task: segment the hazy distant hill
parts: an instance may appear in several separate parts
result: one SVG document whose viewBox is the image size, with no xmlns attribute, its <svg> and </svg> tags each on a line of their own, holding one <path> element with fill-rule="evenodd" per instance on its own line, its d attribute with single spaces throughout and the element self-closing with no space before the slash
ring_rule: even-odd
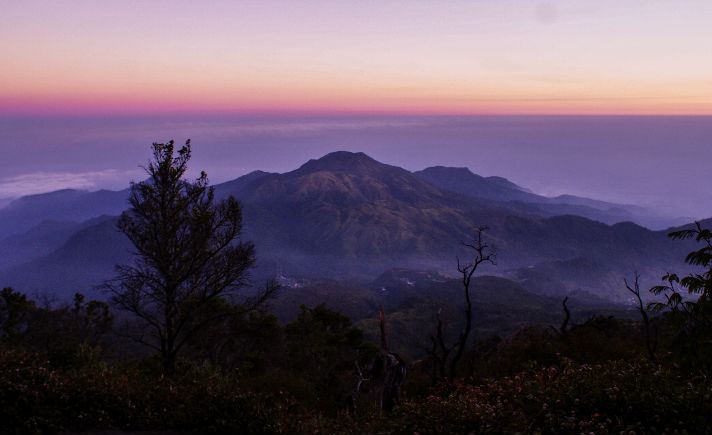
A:
<svg viewBox="0 0 712 435">
<path fill-rule="evenodd" d="M 0 269 L 18 265 L 46 255 L 58 248 L 62 245 L 79 229 L 82 224 L 72 221 L 62 221 L 46 220 L 23 233 L 9 236 L 0 242 L 0 258 L 2 261 L 0 264 Z"/>
<path fill-rule="evenodd" d="M 0 241 L 9 235 L 23 233 L 46 220 L 79 222 L 102 215 L 117 215 L 128 207 L 128 198 L 129 190 L 113 191 L 103 190 L 92 192 L 68 189 L 41 194 L 26 196 L 13 201 L 6 206 L 0 209 Z"/>
<path fill-rule="evenodd" d="M 534 194 L 502 177 L 483 177 L 473 173 L 467 168 L 458 168 L 435 166 L 414 173 L 430 183 L 443 189 L 463 195 L 479 198 L 484 198 L 496 201 L 518 201 L 537 205 L 542 211 L 551 215 L 560 215 L 569 214 L 581 216 L 609 224 L 627 221 L 631 221 L 652 229 L 664 229 L 685 223 L 691 220 L 686 218 L 662 216 L 654 210 L 638 206 L 618 204 L 570 195 L 562 195 L 552 198 Z"/>
<path fill-rule="evenodd" d="M 76 291 L 98 297 L 102 296 L 95 291 L 94 286 L 113 276 L 115 265 L 125 263 L 131 260 L 130 249 L 131 245 L 128 239 L 116 229 L 116 218 L 105 216 L 88 221 L 61 246 L 49 254 L 4 272 L 0 271 L 0 278 L 5 285 L 9 285 L 29 293 L 38 293 L 56 296 L 60 299 L 69 299 Z"/>
<path fill-rule="evenodd" d="M 280 175 L 257 171 L 215 187 L 219 198 L 231 194 L 243 202 L 245 218 L 245 237 L 256 242 L 259 267 L 253 272 L 256 279 L 277 274 L 366 283 L 390 268 L 436 271 L 451 276 L 455 271 L 455 256 L 466 258 L 460 242 L 471 235 L 473 224 L 491 227 L 485 236 L 497 249 L 498 265 L 484 272 L 513 278 L 529 289 L 543 294 L 563 294 L 577 289 L 608 298 L 625 298 L 621 280 L 638 271 L 647 279 L 656 280 L 666 271 L 679 269 L 690 244 L 670 241 L 662 231 L 652 231 L 632 223 L 610 225 L 573 215 L 554 216 L 548 205 L 524 201 L 520 198 L 541 198 L 499 177 L 479 177 L 465 169 L 441 168 L 415 174 L 398 167 L 382 164 L 362 153 L 336 152 L 308 162 L 297 169 Z M 78 290 L 85 291 L 111 276 L 114 264 L 129 261 L 129 243 L 109 216 L 86 222 L 106 209 L 117 215 L 126 203 L 127 192 L 92 192 L 62 191 L 20 199 L 1 211 L 0 226 L 15 228 L 15 236 L 0 240 L 0 283 L 29 291 L 55 292 L 66 296 Z M 436 186 L 422 177 L 422 173 L 453 175 L 450 189 Z M 456 181 L 467 187 L 471 182 L 481 186 L 468 192 L 485 192 L 477 195 L 454 192 Z M 46 219 L 86 221 L 80 224 L 43 222 Z M 589 207 L 585 204 L 574 204 L 570 207 Z"/>
</svg>

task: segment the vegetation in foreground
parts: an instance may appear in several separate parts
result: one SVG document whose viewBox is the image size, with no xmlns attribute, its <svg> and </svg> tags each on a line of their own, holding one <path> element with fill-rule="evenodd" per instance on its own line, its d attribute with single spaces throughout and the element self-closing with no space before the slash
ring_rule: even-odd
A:
<svg viewBox="0 0 712 435">
<path fill-rule="evenodd" d="M 403 373 L 406 363 L 389 349 L 384 319 L 381 323 L 381 347 L 368 343 L 345 315 L 322 306 L 302 307 L 297 319 L 283 327 L 261 305 L 276 288 L 269 286 L 255 298 L 238 301 L 233 293 L 244 285 L 244 273 L 253 260 L 250 245 L 231 245 L 240 232 L 239 205 L 234 201 L 214 205 L 204 175 L 194 185 L 181 180 L 190 149 L 188 143 L 174 160 L 171 144 L 154 144 L 157 173 L 152 185 L 138 184 L 135 189 L 160 192 L 136 199 L 133 211 L 157 204 L 161 219 L 150 218 L 132 229 L 141 260 L 134 269 L 125 266 L 111 289 L 117 306 L 147 323 L 142 329 L 130 315 L 112 312 L 109 305 L 76 295 L 73 305 L 57 307 L 39 303 L 8 287 L 0 293 L 0 432 L 5 433 L 37 433 L 100 430 L 169 430 L 213 433 L 712 433 L 712 348 L 712 233 L 699 225 L 670 234 L 675 239 L 695 239 L 701 248 L 688 254 L 686 261 L 703 272 L 683 277 L 668 273 L 664 285 L 650 289 L 665 301 L 646 307 L 638 297 L 641 322 L 599 316 L 577 325 L 568 325 L 568 316 L 560 328 L 532 325 L 502 339 L 495 337 L 468 344 L 471 311 L 469 279 L 478 259 L 486 259 L 481 249 L 472 266 L 461 266 L 468 317 L 456 343 L 449 347 L 439 325 L 433 325 L 433 341 L 442 344 L 422 360 L 409 363 L 406 383 L 394 382 L 393 373 Z M 217 284 L 209 279 L 215 272 L 226 279 Z M 637 280 L 627 289 L 640 297 Z M 123 328 L 113 327 L 115 316 L 121 317 Z M 135 342 L 156 350 L 148 352 Z"/>
<path fill-rule="evenodd" d="M 527 346 L 511 349 L 502 356 L 520 356 L 520 362 L 497 371 L 509 371 L 507 376 L 463 378 L 451 383 L 432 384 L 425 370 L 411 369 L 401 405 L 389 413 L 378 409 L 375 396 L 365 381 L 356 412 L 350 412 L 338 398 L 344 384 L 334 388 L 326 385 L 304 366 L 264 368 L 261 374 L 245 373 L 241 370 L 223 370 L 206 363 L 182 363 L 172 376 L 160 376 L 162 365 L 150 358 L 141 362 L 107 363 L 89 348 L 80 347 L 72 364 L 59 364 L 47 359 L 47 355 L 5 346 L 0 353 L 0 418 L 3 433 L 39 433 L 109 429 L 130 430 L 173 430 L 206 433 L 609 433 L 709 433 L 712 422 L 712 384 L 706 371 L 686 371 L 671 357 L 666 362 L 654 363 L 641 358 L 633 360 L 614 359 L 590 364 L 554 354 L 555 363 L 542 364 L 526 359 Z M 345 376 L 353 371 L 343 366 L 331 373 Z M 328 359 L 331 352 L 325 351 L 321 356 Z"/>
</svg>

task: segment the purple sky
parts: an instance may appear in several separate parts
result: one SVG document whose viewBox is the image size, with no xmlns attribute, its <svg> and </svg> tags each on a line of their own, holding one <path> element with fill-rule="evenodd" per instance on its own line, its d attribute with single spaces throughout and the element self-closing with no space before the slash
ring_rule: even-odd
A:
<svg viewBox="0 0 712 435">
<path fill-rule="evenodd" d="M 466 166 L 478 174 L 503 176 L 540 194 L 553 195 L 568 193 L 612 201 L 654 206 L 665 213 L 700 218 L 712 216 L 709 163 L 712 159 L 712 117 L 585 117 L 507 116 L 383 117 L 326 118 L 306 117 L 227 118 L 145 118 L 0 118 L 0 134 L 3 138 L 0 166 L 0 199 L 69 187 L 92 189 L 102 188 L 119 189 L 144 176 L 139 166 L 149 159 L 151 142 L 172 139 L 182 143 L 188 136 L 193 142 L 192 169 L 206 170 L 212 182 L 226 181 L 257 169 L 280 172 L 292 170 L 308 160 L 336 150 L 362 151 L 383 162 L 417 171 L 431 165 Z"/>
<path fill-rule="evenodd" d="M 712 3 L 704 1 L 676 2 L 661 0 L 486 0 L 391 0 L 387 1 L 305 0 L 213 0 L 205 2 L 182 0 L 83 0 L 43 1 L 3 1 L 0 16 L 0 115 L 80 114 L 151 114 L 203 112 L 264 113 L 481 114 L 712 114 L 712 58 L 709 54 Z"/>
<path fill-rule="evenodd" d="M 56 2 L 4 1 L 0 15 L 0 206 L 15 196 L 67 187 L 119 189 L 144 176 L 136 166 L 146 162 L 151 141 L 194 139 L 194 169 L 206 169 L 214 182 L 226 181 L 253 170 L 289 171 L 307 160 L 337 150 L 363 151 L 382 161 L 415 170 L 432 165 L 466 166 L 483 175 L 501 175 L 546 196 L 569 193 L 613 201 L 652 205 L 671 215 L 712 216 L 709 169 L 712 118 L 687 115 L 712 115 L 711 2 L 672 2 L 661 0 L 505 0 L 491 1 L 447 0 L 338 1 L 330 0 L 217 0 L 206 2 L 179 0 L 70 0 Z M 673 115 L 678 117 L 578 117 L 510 116 L 511 115 Z"/>
</svg>

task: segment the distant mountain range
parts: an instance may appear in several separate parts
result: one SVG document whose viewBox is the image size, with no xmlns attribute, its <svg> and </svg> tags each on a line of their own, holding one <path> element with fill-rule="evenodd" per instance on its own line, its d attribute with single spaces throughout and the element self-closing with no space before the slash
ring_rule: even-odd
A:
<svg viewBox="0 0 712 435">
<path fill-rule="evenodd" d="M 258 259 L 254 280 L 273 275 L 320 278 L 366 284 L 393 267 L 436 272 L 453 277 L 456 257 L 467 258 L 460 242 L 471 236 L 473 225 L 488 225 L 487 238 L 497 249 L 498 265 L 482 271 L 504 277 L 533 292 L 545 295 L 561 295 L 577 291 L 615 300 L 627 298 L 621 280 L 638 271 L 652 286 L 666 270 L 681 270 L 683 257 L 690 249 L 690 243 L 669 241 L 665 231 L 652 231 L 640 225 L 662 228 L 684 222 L 664 218 L 644 208 L 569 196 L 550 198 L 537 195 L 503 178 L 478 176 L 465 168 L 432 167 L 415 173 L 378 162 L 363 153 L 335 152 L 283 174 L 257 171 L 215 186 L 217 197 L 235 196 L 242 202 L 245 216 L 244 237 L 256 242 Z M 88 192 L 66 190 L 24 197 L 0 209 L 0 286 L 11 286 L 24 291 L 50 293 L 64 299 L 77 290 L 92 294 L 92 286 L 112 276 L 114 264 L 131 261 L 130 242 L 115 228 L 116 216 L 127 207 L 128 190 Z"/>
<path fill-rule="evenodd" d="M 660 215 L 654 210 L 638 206 L 618 204 L 570 195 L 562 195 L 551 198 L 535 194 L 528 190 L 517 185 L 502 177 L 482 177 L 473 173 L 467 168 L 454 168 L 435 166 L 414 173 L 419 177 L 445 190 L 468 196 L 488 199 L 496 201 L 515 201 L 539 205 L 544 212 L 559 215 L 569 214 L 576 215 L 609 224 L 628 221 L 653 229 L 664 229 L 690 222 L 689 218 L 673 218 Z"/>
</svg>

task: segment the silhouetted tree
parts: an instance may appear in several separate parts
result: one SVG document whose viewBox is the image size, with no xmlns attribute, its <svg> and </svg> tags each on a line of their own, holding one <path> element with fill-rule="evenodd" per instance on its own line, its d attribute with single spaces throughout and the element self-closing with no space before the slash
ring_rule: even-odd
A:
<svg viewBox="0 0 712 435">
<path fill-rule="evenodd" d="M 373 365 L 373 369 L 370 374 L 379 384 L 377 388 L 379 392 L 378 397 L 379 407 L 387 412 L 392 411 L 395 405 L 399 405 L 401 396 L 401 387 L 405 379 L 407 370 L 405 362 L 397 353 L 391 352 L 386 329 L 386 318 L 382 305 L 379 311 L 379 322 L 381 346 Z"/>
<path fill-rule="evenodd" d="M 113 317 L 110 312 L 108 304 L 102 301 L 92 300 L 85 302 L 84 294 L 76 293 L 74 297 L 72 308 L 64 309 L 67 313 L 68 329 L 72 330 L 72 335 L 77 342 L 95 345 L 98 343 L 100 337 L 107 332 L 113 323 Z"/>
<path fill-rule="evenodd" d="M 643 304 L 640 292 L 639 280 L 640 276 L 636 271 L 632 287 L 625 279 L 624 282 L 627 290 L 635 296 L 638 303 L 638 309 L 643 321 L 644 330 L 646 335 L 646 348 L 648 352 L 649 359 L 652 361 L 656 361 L 656 357 L 655 353 L 658 341 L 658 331 L 657 326 L 653 325 L 654 337 L 651 337 L 651 326 L 649 317 L 646 309 Z"/>
<path fill-rule="evenodd" d="M 475 227 L 472 241 L 462 243 L 465 247 L 470 249 L 474 255 L 471 263 L 462 263 L 458 257 L 457 262 L 457 270 L 461 274 L 465 303 L 465 324 L 456 341 L 451 345 L 446 345 L 443 333 L 443 324 L 438 311 L 437 319 L 436 336 L 431 336 L 432 346 L 427 352 L 436 362 L 440 378 L 454 380 L 457 374 L 457 365 L 465 350 L 472 326 L 472 302 L 470 293 L 472 276 L 482 263 L 488 263 L 495 264 L 495 255 L 490 246 L 484 242 L 482 235 L 489 228 L 485 227 Z"/>
<path fill-rule="evenodd" d="M 682 279 L 681 284 L 688 289 L 690 293 L 699 294 L 701 298 L 708 300 L 712 299 L 712 231 L 701 227 L 701 222 L 695 222 L 695 228 L 691 229 L 676 231 L 669 234 L 672 239 L 689 239 L 694 238 L 696 242 L 701 243 L 703 246 L 699 249 L 689 253 L 686 257 L 685 261 L 690 265 L 702 267 L 704 269 L 702 273 L 695 274 L 691 274 Z"/>
<path fill-rule="evenodd" d="M 27 299 L 26 295 L 19 292 L 10 287 L 5 287 L 0 293 L 0 342 L 13 343 L 27 329 L 28 318 L 31 312 L 35 307 L 33 302 Z"/>
<path fill-rule="evenodd" d="M 53 365 L 71 363 L 80 352 L 88 350 L 99 352 L 105 334 L 111 326 L 113 318 L 109 311 L 109 306 L 105 302 L 92 300 L 87 302 L 82 294 L 76 292 L 73 305 L 61 305 L 53 308 L 49 303 L 39 305 L 24 294 L 7 287 L 0 292 L 0 343 L 23 347 L 30 350 L 41 352 L 51 358 Z"/>
<path fill-rule="evenodd" d="M 660 311 L 668 309 L 675 313 L 684 313 L 687 318 L 688 326 L 693 327 L 701 326 L 712 327 L 712 231 L 702 228 L 701 223 L 695 222 L 695 228 L 672 232 L 667 235 L 674 239 L 693 239 L 703 244 L 702 248 L 691 252 L 685 257 L 685 262 L 691 265 L 703 268 L 702 273 L 693 273 L 680 279 L 677 274 L 669 273 L 662 278 L 667 284 L 651 287 L 650 292 L 657 295 L 665 295 L 665 302 L 654 302 L 648 305 L 654 311 Z M 696 300 L 685 299 L 679 289 L 687 289 L 688 295 L 698 295 Z"/>
<path fill-rule="evenodd" d="M 296 319 L 285 326 L 285 335 L 287 347 L 287 357 L 285 362 L 291 375 L 302 379 L 313 388 L 316 399 L 324 406 L 334 411 L 341 408 L 345 402 L 348 402 L 353 383 L 354 356 L 364 349 L 363 331 L 352 326 L 350 319 L 341 313 L 327 308 L 323 303 L 311 308 L 301 304 L 301 311 Z"/>
<path fill-rule="evenodd" d="M 701 248 L 691 252 L 685 257 L 685 262 L 692 266 L 703 269 L 696 273 L 692 273 L 681 278 L 676 273 L 669 273 L 663 276 L 664 285 L 655 286 L 650 289 L 651 293 L 664 296 L 665 302 L 650 302 L 647 308 L 653 312 L 664 312 L 665 321 L 671 325 L 676 333 L 673 347 L 679 350 L 682 357 L 688 358 L 691 364 L 696 365 L 700 364 L 712 371 L 712 349 L 709 345 L 712 340 L 712 231 L 703 228 L 700 222 L 695 222 L 695 226 L 690 229 L 681 230 L 669 233 L 669 237 L 675 239 L 693 239 L 697 242 L 703 244 Z M 683 296 L 683 290 L 687 290 L 688 297 Z"/>
<path fill-rule="evenodd" d="M 242 212 L 238 201 L 232 197 L 216 203 L 213 188 L 208 186 L 207 176 L 204 171 L 193 183 L 184 179 L 191 153 L 190 140 L 175 153 L 173 140 L 167 143 L 153 143 L 153 159 L 145 169 L 150 178 L 140 183 L 132 183 L 129 201 L 132 207 L 119 218 L 118 227 L 133 243 L 136 255 L 133 264 L 117 266 L 118 276 L 114 279 L 106 282 L 105 286 L 113 296 L 112 301 L 120 308 L 134 314 L 141 323 L 132 338 L 159 351 L 163 358 L 166 371 L 172 371 L 178 353 L 192 335 L 221 316 L 223 312 L 212 313 L 208 310 L 213 300 L 233 295 L 246 284 L 248 268 L 254 263 L 254 244 L 240 241 L 242 225 Z"/>
<path fill-rule="evenodd" d="M 562 300 L 562 308 L 565 314 L 565 317 L 559 329 L 559 331 L 562 336 L 566 334 L 569 321 L 570 321 L 571 315 L 571 314 L 567 306 L 568 296 L 565 296 Z"/>
<path fill-rule="evenodd" d="M 255 311 L 249 310 L 243 305 L 232 304 L 222 298 L 210 302 L 209 315 L 220 318 L 202 329 L 188 340 L 184 353 L 184 357 L 207 360 L 214 366 L 227 370 L 240 370 L 242 374 L 257 375 L 276 365 L 276 361 L 282 359 L 285 352 L 283 348 L 283 331 L 275 315 L 266 313 L 259 310 Z"/>
</svg>

